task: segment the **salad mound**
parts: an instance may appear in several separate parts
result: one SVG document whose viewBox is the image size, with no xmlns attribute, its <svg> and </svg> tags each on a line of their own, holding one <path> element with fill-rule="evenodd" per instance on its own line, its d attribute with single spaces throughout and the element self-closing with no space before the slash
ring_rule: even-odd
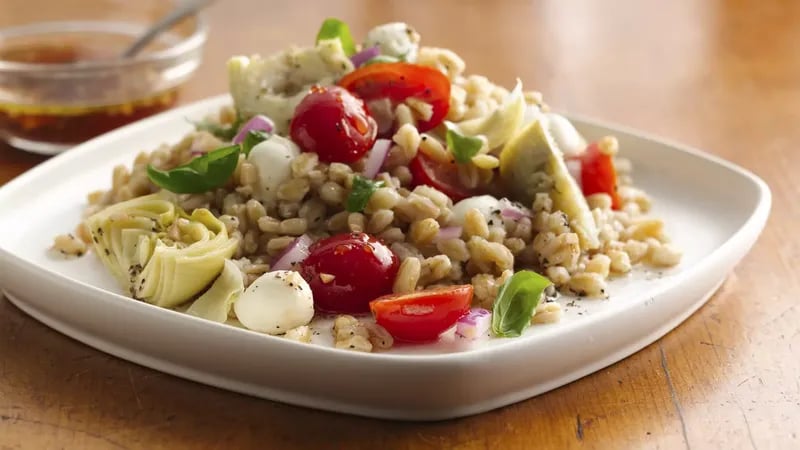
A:
<svg viewBox="0 0 800 450">
<path fill-rule="evenodd" d="M 312 342 L 332 317 L 334 347 L 359 351 L 386 350 L 397 341 L 422 344 L 443 339 L 475 340 L 518 337 L 529 327 L 560 321 L 564 297 L 607 298 L 609 279 L 626 276 L 638 264 L 661 267 L 678 265 L 682 253 L 668 242 L 662 221 L 648 216 L 650 197 L 632 184 L 632 168 L 613 135 L 589 143 L 565 117 L 549 110 L 538 91 L 527 91 L 517 79 L 510 90 L 479 75 L 467 74 L 465 62 L 452 50 L 423 46 L 420 34 L 406 23 L 379 24 L 358 41 L 341 20 L 325 20 L 314 42 L 270 55 L 235 56 L 226 64 L 233 103 L 200 123 L 180 141 L 137 156 L 131 167 L 115 167 L 110 189 L 89 194 L 89 207 L 76 235 L 57 236 L 54 248 L 64 254 L 81 256 L 90 246 L 131 297 L 207 319 L 301 342 Z"/>
</svg>

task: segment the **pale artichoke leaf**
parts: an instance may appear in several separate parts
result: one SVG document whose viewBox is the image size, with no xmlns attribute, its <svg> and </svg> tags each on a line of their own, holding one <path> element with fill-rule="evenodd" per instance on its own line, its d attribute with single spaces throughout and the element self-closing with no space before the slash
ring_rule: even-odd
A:
<svg viewBox="0 0 800 450">
<path fill-rule="evenodd" d="M 209 320 L 216 322 L 223 323 L 227 320 L 233 304 L 236 299 L 240 296 L 244 289 L 244 280 L 241 272 L 235 264 L 230 260 L 225 260 L 222 272 L 209 289 L 196 300 L 191 305 L 186 311 L 186 313 Z"/>
</svg>

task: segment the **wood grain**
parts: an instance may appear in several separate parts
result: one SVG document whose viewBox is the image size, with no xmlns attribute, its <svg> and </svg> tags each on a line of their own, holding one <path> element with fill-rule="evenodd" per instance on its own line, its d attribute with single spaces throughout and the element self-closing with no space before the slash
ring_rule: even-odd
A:
<svg viewBox="0 0 800 450">
<path fill-rule="evenodd" d="M 158 373 L 100 353 L 46 328 L 0 299 L 0 448 L 345 448 L 349 449 L 618 448 L 672 448 L 777 449 L 800 448 L 800 313 L 796 264 L 800 256 L 796 227 L 800 220 L 797 144 L 800 130 L 800 2 L 699 0 L 586 2 L 572 1 L 463 1 L 411 2 L 367 0 L 294 2 L 222 0 L 210 11 L 212 32 L 203 69 L 185 89 L 184 102 L 226 91 L 223 63 L 231 53 L 271 52 L 291 43 L 310 42 L 321 19 L 333 15 L 348 21 L 359 36 L 375 23 L 401 19 L 417 26 L 427 43 L 454 49 L 466 59 L 469 70 L 511 85 L 516 76 L 542 91 L 554 107 L 632 126 L 716 153 L 761 175 L 774 191 L 773 213 L 761 239 L 708 304 L 667 336 L 623 361 L 545 395 L 485 414 L 458 420 L 424 424 L 377 421 L 301 409 L 229 393 Z M 0 182 L 8 181 L 43 159 L 0 146 Z"/>
</svg>

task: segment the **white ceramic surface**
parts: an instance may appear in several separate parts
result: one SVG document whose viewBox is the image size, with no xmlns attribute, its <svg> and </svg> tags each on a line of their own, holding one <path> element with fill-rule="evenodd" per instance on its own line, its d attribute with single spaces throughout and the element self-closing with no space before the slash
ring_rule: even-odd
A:
<svg viewBox="0 0 800 450">
<path fill-rule="evenodd" d="M 767 219 L 772 198 L 765 183 L 750 173 L 718 158 L 629 131 L 576 119 L 575 124 L 591 140 L 610 133 L 618 136 L 623 154 L 635 163 L 634 181 L 654 197 L 653 215 L 666 219 L 668 233 L 686 253 L 680 267 L 662 272 L 641 270 L 609 283 L 610 300 L 560 299 L 567 310 L 562 323 L 532 327 L 519 339 L 494 339 L 470 345 L 448 336 L 435 346 L 400 346 L 386 353 L 366 354 L 338 350 L 322 345 L 301 344 L 191 317 L 126 298 L 94 256 L 65 261 L 47 252 L 54 235 L 71 231 L 79 221 L 87 192 L 109 186 L 112 166 L 131 163 L 137 151 L 151 149 L 163 142 L 174 142 L 192 128 L 185 118 L 199 119 L 228 101 L 227 96 L 220 96 L 159 115 L 103 136 L 48 161 L 0 188 L 0 286 L 16 306 L 54 329 L 98 349 L 145 366 L 210 385 L 301 406 L 374 417 L 408 420 L 436 420 L 475 414 L 526 399 L 565 384 L 611 364 L 648 345 L 678 325 L 703 304 L 755 242 Z"/>
</svg>

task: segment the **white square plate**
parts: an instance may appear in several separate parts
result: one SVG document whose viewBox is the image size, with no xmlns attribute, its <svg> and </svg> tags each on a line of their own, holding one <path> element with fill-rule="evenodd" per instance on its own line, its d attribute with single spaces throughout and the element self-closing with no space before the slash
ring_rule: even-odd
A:
<svg viewBox="0 0 800 450">
<path fill-rule="evenodd" d="M 14 304 L 41 322 L 92 347 L 145 366 L 210 385 L 296 405 L 373 417 L 408 420 L 436 420 L 475 414 L 526 399 L 565 384 L 611 364 L 643 348 L 678 325 L 704 303 L 755 242 L 767 219 L 772 198 L 765 182 L 737 166 L 700 152 L 622 129 L 577 119 L 574 124 L 590 140 L 609 134 L 618 136 L 622 153 L 633 161 L 635 182 L 654 198 L 653 215 L 665 219 L 668 233 L 685 253 L 681 266 L 665 272 L 639 271 L 609 283 L 610 300 L 561 300 L 567 311 L 561 323 L 531 327 L 520 339 L 497 339 L 469 344 L 445 337 L 438 345 L 397 347 L 386 353 L 366 354 L 337 350 L 326 346 L 302 344 L 188 316 L 124 297 L 109 274 L 93 256 L 66 261 L 47 252 L 55 235 L 71 231 L 80 219 L 87 192 L 110 186 L 111 169 L 117 164 L 130 164 L 138 151 L 152 149 L 164 142 L 174 142 L 191 129 L 185 118 L 199 119 L 230 101 L 225 95 L 177 109 L 123 128 L 93 140 L 48 161 L 0 188 L 0 285 Z"/>
</svg>

